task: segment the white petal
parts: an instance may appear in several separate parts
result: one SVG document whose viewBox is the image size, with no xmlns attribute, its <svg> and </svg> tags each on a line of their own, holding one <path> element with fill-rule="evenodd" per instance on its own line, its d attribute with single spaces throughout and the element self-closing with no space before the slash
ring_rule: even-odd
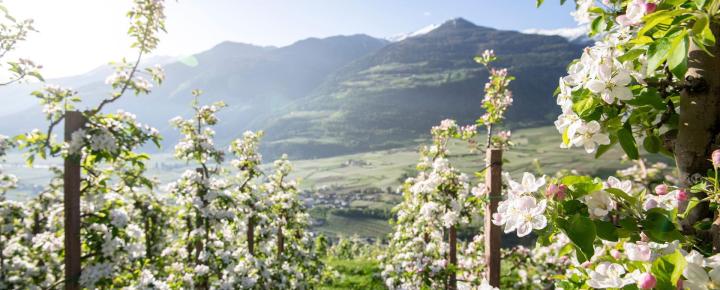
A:
<svg viewBox="0 0 720 290">
<path fill-rule="evenodd" d="M 610 140 L 608 135 L 606 134 L 599 133 L 594 135 L 593 134 L 592 140 L 593 138 L 593 141 L 599 144 L 605 145 L 610 144 Z"/>
<path fill-rule="evenodd" d="M 589 80 L 586 85 L 587 89 L 594 93 L 600 93 L 606 90 L 606 85 L 604 82 L 597 80 Z"/>
<path fill-rule="evenodd" d="M 545 216 L 543 215 L 538 215 L 533 219 L 532 224 L 533 228 L 538 230 L 541 229 L 545 228 L 547 224 L 547 220 Z"/>
<path fill-rule="evenodd" d="M 620 100 L 629 100 L 633 99 L 633 94 L 631 90 L 627 87 L 623 86 L 617 86 L 612 89 L 611 94 L 616 98 Z"/>
<path fill-rule="evenodd" d="M 585 150 L 587 153 L 591 153 L 595 152 L 596 148 L 596 144 L 594 142 L 590 141 L 589 142 L 585 142 L 584 145 Z"/>
<path fill-rule="evenodd" d="M 517 229 L 517 233 L 518 237 L 523 237 L 529 234 L 532 230 L 532 225 L 529 223 L 521 223 Z"/>
<path fill-rule="evenodd" d="M 693 281 L 700 284 L 705 284 L 709 282 L 709 278 L 707 274 L 704 269 L 700 266 L 696 264 L 692 263 L 688 263 L 685 268 L 683 273 L 686 278 L 691 281 Z"/>
<path fill-rule="evenodd" d="M 617 86 L 627 86 L 632 80 L 632 79 L 629 74 L 628 74 L 624 72 L 619 72 L 617 75 L 612 78 L 611 83 L 615 84 Z"/>
</svg>

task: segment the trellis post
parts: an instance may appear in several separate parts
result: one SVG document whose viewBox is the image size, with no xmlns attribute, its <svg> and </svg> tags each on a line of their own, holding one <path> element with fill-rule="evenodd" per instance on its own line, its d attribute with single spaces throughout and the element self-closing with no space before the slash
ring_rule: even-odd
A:
<svg viewBox="0 0 720 290">
<path fill-rule="evenodd" d="M 80 156 L 67 156 L 64 160 L 64 220 L 65 238 L 64 242 L 65 248 L 65 290 L 75 290 L 80 289 L 79 282 L 81 271 L 81 249 L 80 228 L 81 224 L 80 209 L 80 197 L 81 173 Z M 71 143 L 72 134 L 83 127 L 85 122 L 85 118 L 81 112 L 73 111 L 69 111 L 65 113 L 64 122 L 64 140 Z"/>
<path fill-rule="evenodd" d="M 449 228 L 448 238 L 449 242 L 449 265 L 454 266 L 454 269 L 457 269 L 457 230 L 455 224 Z M 448 284 L 446 288 L 449 290 L 457 290 L 457 275 L 455 271 L 452 271 L 450 274 Z"/>
<path fill-rule="evenodd" d="M 254 216 L 251 216 L 248 218 L 248 222 L 246 236 L 248 249 L 249 253 L 253 256 L 255 255 L 254 248 L 254 243 L 255 245 L 254 238 L 254 231 L 255 225 Z"/>
<path fill-rule="evenodd" d="M 485 238 L 485 257 L 487 269 L 486 277 L 491 286 L 500 287 L 500 264 L 501 260 L 500 256 L 501 236 L 500 227 L 492 224 L 492 215 L 497 212 L 498 203 L 501 198 L 502 180 L 501 174 L 502 170 L 502 149 L 488 148 L 486 152 L 486 157 L 487 167 L 485 180 L 488 191 L 489 202 L 487 204 L 485 210 L 484 232 Z"/>
</svg>

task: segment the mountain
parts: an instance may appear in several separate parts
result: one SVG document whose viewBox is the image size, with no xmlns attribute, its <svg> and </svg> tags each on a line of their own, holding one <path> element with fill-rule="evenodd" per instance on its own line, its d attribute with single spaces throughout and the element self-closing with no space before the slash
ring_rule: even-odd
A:
<svg viewBox="0 0 720 290">
<path fill-rule="evenodd" d="M 363 35 L 341 36 L 305 39 L 284 47 L 266 47 L 225 41 L 206 51 L 165 65 L 166 81 L 147 96 L 128 96 L 108 109 L 125 109 L 138 115 L 138 119 L 158 128 L 165 138 L 165 149 L 171 148 L 179 136 L 168 124 L 168 120 L 177 115 L 190 116 L 191 89 L 203 89 L 202 104 L 222 99 L 230 106 L 219 115 L 221 122 L 216 129 L 218 141 L 223 146 L 246 130 L 265 130 L 264 154 L 270 159 L 285 151 L 293 158 L 314 158 L 414 144 L 418 139 L 427 137 L 430 128 L 445 118 L 453 118 L 464 124 L 472 123 L 482 114 L 480 105 L 488 72 L 472 58 L 486 49 L 494 49 L 499 58 L 496 67 L 505 67 L 518 78 L 511 84 L 516 104 L 508 112 L 507 125 L 513 128 L 549 124 L 559 112 L 552 96 L 558 78 L 565 73 L 565 66 L 580 54 L 583 45 L 556 35 L 540 35 L 500 30 L 478 26 L 462 18 L 458 18 L 408 34 L 392 42 Z M 0 111 L 0 132 L 8 135 L 46 126 L 39 107 L 18 107 L 3 115 Z M 85 75 L 56 81 L 72 86 L 90 103 L 97 103 L 110 92 L 103 81 L 109 70 L 105 67 Z M 33 98 L 26 95 L 17 95 L 3 88 L 0 92 L 1 98 Z"/>
<path fill-rule="evenodd" d="M 558 109 L 552 96 L 559 77 L 563 75 L 567 64 L 579 55 L 583 46 L 570 42 L 563 37 L 526 34 L 477 26 L 461 17 L 449 21 L 426 33 L 388 44 L 377 52 L 351 63 L 332 75 L 308 96 L 285 109 L 283 114 L 275 116 L 265 127 L 272 152 L 289 152 L 291 156 L 320 157 L 353 152 L 390 148 L 411 143 L 420 136 L 427 135 L 429 128 L 445 118 L 453 118 L 464 124 L 470 124 L 482 114 L 480 105 L 488 72 L 473 61 L 473 57 L 486 49 L 494 49 L 499 58 L 496 66 L 505 67 L 518 78 L 511 85 L 514 95 L 514 104 L 507 114 L 507 123 L 513 127 L 524 127 L 550 123 L 557 115 Z"/>
<path fill-rule="evenodd" d="M 112 110 L 121 108 L 138 115 L 138 119 L 160 129 L 169 144 L 175 142 L 177 135 L 168 125 L 168 120 L 178 115 L 190 115 L 191 89 L 201 89 L 205 92 L 200 101 L 206 103 L 223 99 L 229 106 L 220 116 L 224 123 L 217 129 L 219 138 L 227 140 L 250 128 L 257 128 L 254 124 L 258 118 L 272 114 L 277 109 L 306 95 L 323 81 L 328 75 L 354 60 L 374 52 L 388 42 L 364 35 L 330 37 L 322 39 L 313 38 L 302 40 L 285 47 L 262 47 L 243 43 L 223 42 L 206 51 L 164 66 L 167 80 L 149 95 L 137 97 L 130 95 L 108 107 Z M 87 82 L 74 82 L 74 78 L 48 81 L 69 85 L 81 93 L 88 104 L 95 104 L 110 93 L 103 80 L 111 72 L 106 68 L 102 73 L 93 72 L 77 78 L 92 79 Z M 39 108 L 32 106 L 0 118 L 0 132 L 7 134 L 17 134 L 33 128 L 46 126 Z M 3 92 L 8 99 L 21 98 L 32 99 L 25 90 L 24 95 L 12 97 Z"/>
</svg>

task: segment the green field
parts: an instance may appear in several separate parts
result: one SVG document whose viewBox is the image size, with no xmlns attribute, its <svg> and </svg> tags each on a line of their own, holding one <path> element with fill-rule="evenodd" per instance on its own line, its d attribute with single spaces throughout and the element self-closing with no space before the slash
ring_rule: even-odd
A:
<svg viewBox="0 0 720 290">
<path fill-rule="evenodd" d="M 419 156 L 415 146 L 402 148 L 318 159 L 294 161 L 295 170 L 294 177 L 301 180 L 301 189 L 314 193 L 320 191 L 334 194 L 338 199 L 347 201 L 343 207 L 347 209 L 390 209 L 401 200 L 400 195 L 393 193 L 401 184 L 404 179 L 415 174 L 414 168 Z M 516 176 L 525 171 L 537 173 L 552 174 L 561 169 L 575 170 L 580 173 L 608 176 L 617 170 L 630 166 L 620 161 L 623 154 L 619 148 L 614 148 L 597 160 L 591 155 L 579 149 L 568 150 L 559 148 L 560 136 L 552 126 L 539 128 L 524 129 L 513 132 L 513 140 L 517 145 L 504 153 L 504 170 Z M 375 216 L 343 215 L 327 211 L 313 210 L 313 216 L 323 221 L 313 229 L 331 236 L 349 236 L 356 234 L 361 237 L 382 237 L 391 230 L 386 218 L 379 218 Z M 51 162 L 37 162 L 38 168 L 24 168 L 22 157 L 18 154 L 11 154 L 5 165 L 6 171 L 17 175 L 21 179 L 20 188 L 9 193 L 9 198 L 21 200 L 46 183 L 49 177 L 47 167 L 51 165 L 60 165 L 59 161 Z M 187 167 L 184 163 L 173 159 L 172 153 L 153 154 L 149 166 L 151 175 L 161 183 L 169 182 L 178 177 Z M 465 143 L 455 142 L 450 147 L 452 160 L 454 165 L 470 175 L 484 166 L 484 152 L 471 152 Z M 360 192 L 364 192 L 365 199 L 352 199 Z"/>
</svg>

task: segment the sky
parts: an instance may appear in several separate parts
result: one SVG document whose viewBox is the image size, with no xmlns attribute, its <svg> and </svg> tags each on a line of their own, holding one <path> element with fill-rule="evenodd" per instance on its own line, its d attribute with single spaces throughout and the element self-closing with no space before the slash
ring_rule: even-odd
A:
<svg viewBox="0 0 720 290">
<path fill-rule="evenodd" d="M 462 17 L 478 25 L 511 30 L 553 30 L 577 27 L 569 13 L 574 7 L 569 4 L 562 6 L 551 0 L 540 8 L 535 8 L 535 0 L 178 0 L 166 0 L 167 34 L 163 34 L 155 55 L 181 57 L 206 50 L 223 41 L 233 41 L 261 45 L 284 46 L 305 38 L 364 33 L 375 37 L 386 38 L 415 31 L 432 24 L 438 24 L 453 18 Z M 33 18 L 38 32 L 31 34 L 12 56 L 29 58 L 43 65 L 43 74 L 48 78 L 52 78 L 81 74 L 106 63 L 135 55 L 129 47 L 130 40 L 125 34 L 129 24 L 124 14 L 132 4 L 132 0 L 4 0 L 11 14 L 19 18 Z"/>
</svg>

